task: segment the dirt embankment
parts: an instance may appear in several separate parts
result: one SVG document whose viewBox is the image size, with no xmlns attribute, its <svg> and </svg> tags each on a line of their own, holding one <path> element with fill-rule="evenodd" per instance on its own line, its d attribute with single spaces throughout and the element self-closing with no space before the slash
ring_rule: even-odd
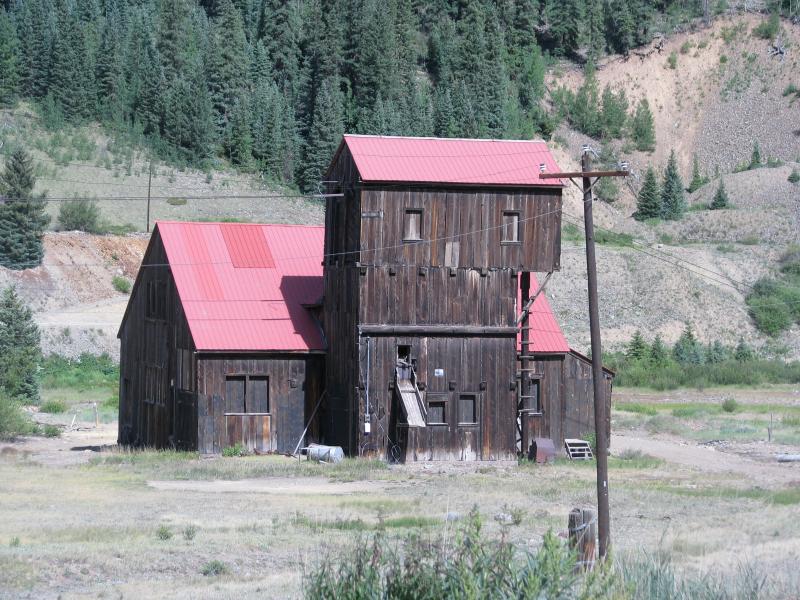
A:
<svg viewBox="0 0 800 600">
<path fill-rule="evenodd" d="M 105 352 L 117 357 L 120 351 L 116 335 L 129 295 L 118 292 L 112 284 L 113 276 L 121 276 L 133 282 L 149 238 L 145 235 L 115 236 L 96 236 L 78 232 L 63 232 L 45 234 L 45 257 L 41 267 L 17 272 L 0 267 L 0 287 L 14 285 L 33 311 L 42 331 L 42 346 L 45 354 L 56 353 L 74 357 L 84 352 L 96 353 Z"/>
</svg>

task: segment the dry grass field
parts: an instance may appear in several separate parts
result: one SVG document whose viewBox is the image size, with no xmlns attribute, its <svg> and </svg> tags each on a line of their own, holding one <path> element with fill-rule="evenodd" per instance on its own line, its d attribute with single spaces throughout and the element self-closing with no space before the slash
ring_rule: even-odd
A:
<svg viewBox="0 0 800 600">
<path fill-rule="evenodd" d="M 595 502 L 593 463 L 519 464 L 427 464 L 388 466 L 375 461 L 349 460 L 333 467 L 280 456 L 202 459 L 191 453 L 161 452 L 126 453 L 113 448 L 116 426 L 101 409 L 101 425 L 96 429 L 85 398 L 64 395 L 67 412 L 35 415 L 38 420 L 64 426 L 61 438 L 28 438 L 0 447 L 0 598 L 293 598 L 301 596 L 304 574 L 321 560 L 345 556 L 349 548 L 382 529 L 387 543 L 412 533 L 436 539 L 454 537 L 470 509 L 477 505 L 489 536 L 504 534 L 521 547 L 537 548 L 547 530 L 564 533 L 569 509 Z M 800 449 L 800 390 L 794 388 L 663 393 L 623 391 L 615 406 L 610 480 L 615 561 L 652 556 L 669 556 L 678 572 L 707 573 L 731 581 L 743 576 L 767 578 L 760 597 L 793 598 L 800 587 L 797 561 L 800 556 L 800 464 L 777 464 L 773 453 Z M 738 406 L 730 413 L 717 407 L 729 396 Z M 774 442 L 766 442 L 771 414 Z"/>
</svg>

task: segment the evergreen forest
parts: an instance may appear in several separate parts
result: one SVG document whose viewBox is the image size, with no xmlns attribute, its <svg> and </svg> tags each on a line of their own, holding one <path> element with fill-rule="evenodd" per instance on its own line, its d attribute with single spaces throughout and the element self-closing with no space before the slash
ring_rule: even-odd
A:
<svg viewBox="0 0 800 600">
<path fill-rule="evenodd" d="M 0 15 L 0 105 L 8 106 L 20 99 L 33 101 L 48 124 L 97 122 L 145 141 L 161 158 L 197 165 L 221 156 L 240 168 L 258 170 L 273 181 L 313 191 L 343 132 L 387 134 L 512 138 L 547 137 L 563 115 L 552 106 L 544 81 L 546 67 L 555 56 L 587 64 L 606 52 L 624 53 L 651 40 L 654 34 L 703 14 L 703 0 L 430 0 L 25 0 L 1 0 Z M 606 126 L 614 133 L 614 118 Z"/>
</svg>

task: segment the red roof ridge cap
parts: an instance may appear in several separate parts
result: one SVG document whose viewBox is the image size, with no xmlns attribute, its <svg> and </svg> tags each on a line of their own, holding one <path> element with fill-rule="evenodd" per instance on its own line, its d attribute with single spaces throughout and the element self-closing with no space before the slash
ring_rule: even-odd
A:
<svg viewBox="0 0 800 600">
<path fill-rule="evenodd" d="M 491 138 L 469 138 L 453 137 L 417 136 L 384 135 L 364 134 L 351 134 L 347 133 L 342 135 L 345 138 L 377 138 L 400 139 L 432 140 L 441 141 L 458 141 L 481 142 L 524 143 L 547 143 L 544 139 L 513 139 Z"/>
</svg>

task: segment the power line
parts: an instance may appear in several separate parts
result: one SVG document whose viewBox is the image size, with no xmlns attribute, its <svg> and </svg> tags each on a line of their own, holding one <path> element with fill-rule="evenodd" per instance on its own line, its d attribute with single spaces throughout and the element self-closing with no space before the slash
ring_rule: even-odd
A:
<svg viewBox="0 0 800 600">
<path fill-rule="evenodd" d="M 317 199 L 331 197 L 342 197 L 342 193 L 324 194 L 268 194 L 224 194 L 188 195 L 151 196 L 151 200 L 169 200 L 177 197 L 186 200 L 245 199 Z M 140 201 L 147 201 L 148 196 L 81 196 L 48 197 L 36 198 L 8 197 L 0 196 L 0 203 L 27 202 L 39 201 L 50 202 L 66 202 L 78 200 L 85 200 L 102 202 L 111 201 L 125 201 L 129 202 Z"/>
</svg>

